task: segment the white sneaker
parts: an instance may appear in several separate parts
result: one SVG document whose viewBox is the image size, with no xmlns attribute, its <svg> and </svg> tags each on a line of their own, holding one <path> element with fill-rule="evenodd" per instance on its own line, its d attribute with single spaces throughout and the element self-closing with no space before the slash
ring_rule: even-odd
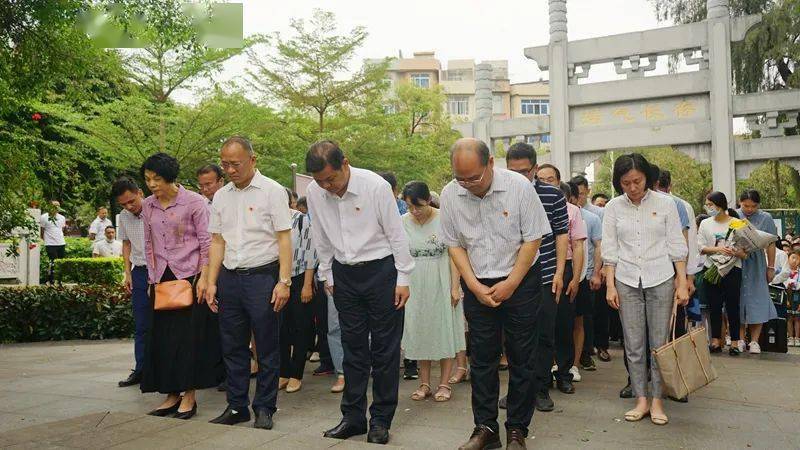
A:
<svg viewBox="0 0 800 450">
<path fill-rule="evenodd" d="M 749 353 L 754 354 L 760 354 L 761 352 L 760 345 L 756 342 L 751 342 L 749 346 Z"/>
<path fill-rule="evenodd" d="M 792 342 L 792 344 L 791 345 L 796 347 L 799 346 L 800 346 L 800 338 L 791 338 Z"/>
<path fill-rule="evenodd" d="M 744 340 L 739 340 L 737 345 L 740 352 L 740 353 L 744 353 L 746 350 L 746 346 Z"/>
<path fill-rule="evenodd" d="M 581 376 L 579 370 L 576 366 L 572 366 L 569 371 L 569 372 L 573 377 L 572 381 L 575 382 L 580 382 L 581 380 Z"/>
<path fill-rule="evenodd" d="M 729 347 L 731 346 L 731 340 L 730 336 L 726 336 L 725 341 L 725 345 Z"/>
</svg>

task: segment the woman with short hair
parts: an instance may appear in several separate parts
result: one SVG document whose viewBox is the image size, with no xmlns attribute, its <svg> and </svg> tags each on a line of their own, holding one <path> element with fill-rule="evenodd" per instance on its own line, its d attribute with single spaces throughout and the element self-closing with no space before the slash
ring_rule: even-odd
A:
<svg viewBox="0 0 800 450">
<path fill-rule="evenodd" d="M 203 292 L 196 292 L 191 305 L 177 310 L 153 310 L 152 325 L 146 340 L 141 392 L 159 392 L 168 396 L 150 415 L 188 419 L 194 416 L 197 410 L 195 390 L 218 386 L 224 376 L 218 320 L 203 300 Z M 207 266 L 211 239 L 208 232 L 209 214 L 205 198 L 198 194 L 187 190 L 177 182 L 180 166 L 175 158 L 164 153 L 158 153 L 148 157 L 141 167 L 141 173 L 152 194 L 143 201 L 142 216 L 144 224 L 145 251 L 151 299 L 155 305 L 155 284 L 175 280 L 186 280 L 202 291 L 206 283 L 204 279 Z"/>
<path fill-rule="evenodd" d="M 667 342 L 670 331 L 670 321 L 678 306 L 688 304 L 688 291 L 686 271 L 688 248 L 683 235 L 676 205 L 673 199 L 653 190 L 657 175 L 650 164 L 642 155 L 634 153 L 621 156 L 615 161 L 613 169 L 613 185 L 619 195 L 607 203 L 604 211 L 602 241 L 604 266 L 608 282 L 607 301 L 612 308 L 619 309 L 623 328 L 625 349 L 633 392 L 637 400 L 636 407 L 625 414 L 625 421 L 638 421 L 649 415 L 655 425 L 666 425 L 669 421 L 664 411 L 662 382 L 657 362 L 647 349 L 657 349 Z M 649 371 L 646 358 L 651 358 Z"/>
</svg>

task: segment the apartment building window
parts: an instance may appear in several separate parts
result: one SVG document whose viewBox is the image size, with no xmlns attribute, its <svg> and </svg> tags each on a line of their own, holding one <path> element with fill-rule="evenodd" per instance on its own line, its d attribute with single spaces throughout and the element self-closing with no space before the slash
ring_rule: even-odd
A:
<svg viewBox="0 0 800 450">
<path fill-rule="evenodd" d="M 550 142 L 550 133 L 546 134 L 538 135 L 539 141 L 542 144 L 549 144 Z M 525 139 L 526 143 L 533 145 L 535 144 L 537 139 L 537 135 L 527 135 Z"/>
<path fill-rule="evenodd" d="M 547 144 L 549 144 L 551 141 L 549 132 L 548 134 L 545 134 L 541 135 L 541 142 Z"/>
<path fill-rule="evenodd" d="M 504 96 L 495 94 L 492 99 L 493 101 L 492 106 L 492 110 L 493 114 L 502 114 L 504 113 L 503 102 L 503 97 Z"/>
<path fill-rule="evenodd" d="M 456 115 L 465 116 L 469 114 L 469 96 L 448 96 L 448 111 L 450 115 Z"/>
<path fill-rule="evenodd" d="M 426 88 L 430 88 L 430 74 L 422 73 L 415 73 L 410 75 L 410 79 L 413 84 L 419 87 Z"/>
<path fill-rule="evenodd" d="M 549 100 L 533 99 L 521 99 L 521 114 L 526 115 L 549 115 Z"/>
</svg>

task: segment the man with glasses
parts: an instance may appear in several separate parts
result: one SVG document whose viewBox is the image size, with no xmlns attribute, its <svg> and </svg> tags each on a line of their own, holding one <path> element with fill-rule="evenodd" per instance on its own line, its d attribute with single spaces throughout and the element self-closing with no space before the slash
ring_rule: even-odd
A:
<svg viewBox="0 0 800 450">
<path fill-rule="evenodd" d="M 332 294 L 339 317 L 344 355 L 343 365 L 345 384 L 341 407 L 343 417 L 340 424 L 324 433 L 324 437 L 344 439 L 367 432 L 367 387 L 371 370 L 373 381 L 373 400 L 370 411 L 368 443 L 386 444 L 398 401 L 400 345 L 403 331 L 404 306 L 409 297 L 409 276 L 415 266 L 390 184 L 374 172 L 353 167 L 335 142 L 324 139 L 312 145 L 306 155 L 306 169 L 315 178 L 306 191 L 309 212 L 313 218 L 312 240 L 319 257 L 319 272 L 326 283 L 325 290 Z"/>
<path fill-rule="evenodd" d="M 446 186 L 441 195 L 441 216 L 442 238 L 462 277 L 461 281 L 464 294 L 464 311 L 470 329 L 472 406 L 475 427 L 469 441 L 459 448 L 468 450 L 500 447 L 498 416 L 499 378 L 498 371 L 501 349 L 500 331 L 504 332 L 509 364 L 508 412 L 506 424 L 508 449 L 525 449 L 525 440 L 533 413 L 533 401 L 536 384 L 533 365 L 536 351 L 536 317 L 540 302 L 541 274 L 537 257 L 542 237 L 551 232 L 546 213 L 531 182 L 523 176 L 510 171 L 494 168 L 494 161 L 486 144 L 476 139 L 465 138 L 457 140 L 451 149 L 451 162 L 455 179 Z"/>
<path fill-rule="evenodd" d="M 198 185 L 200 192 L 208 201 L 209 209 L 215 193 L 225 185 L 224 174 L 223 169 L 219 166 L 215 164 L 208 164 L 198 169 L 196 174 Z"/>
<path fill-rule="evenodd" d="M 252 403 L 255 419 L 254 428 L 272 429 L 277 397 L 280 362 L 279 344 L 280 326 L 280 311 L 289 299 L 292 264 L 291 221 L 287 193 L 281 185 L 256 170 L 256 156 L 249 141 L 240 137 L 231 137 L 223 143 L 221 150 L 221 165 L 231 181 L 216 193 L 212 202 L 209 229 L 212 239 L 205 299 L 212 311 L 219 312 L 220 335 L 227 379 L 227 408 L 221 415 L 210 421 L 217 424 L 232 425 L 250 420 L 248 391 L 250 386 L 250 367 L 251 354 L 248 347 L 253 334 L 257 346 L 258 372 L 256 378 L 256 390 Z"/>
</svg>

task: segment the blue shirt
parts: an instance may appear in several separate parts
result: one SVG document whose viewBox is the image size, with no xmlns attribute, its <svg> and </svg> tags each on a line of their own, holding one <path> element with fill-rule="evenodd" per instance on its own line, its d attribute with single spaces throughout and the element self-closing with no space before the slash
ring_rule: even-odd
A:
<svg viewBox="0 0 800 450">
<path fill-rule="evenodd" d="M 555 235 L 568 234 L 569 220 L 566 205 L 566 201 L 564 196 L 560 189 L 550 185 L 544 184 L 536 180 L 534 186 L 547 215 L 548 220 L 553 233 L 543 236 L 539 251 L 539 259 L 541 267 L 542 284 L 552 284 L 557 262 L 555 244 Z"/>
<path fill-rule="evenodd" d="M 396 201 L 399 212 L 401 216 L 407 213 L 408 211 L 408 207 L 405 201 L 400 199 L 396 199 Z"/>
<path fill-rule="evenodd" d="M 595 250 L 595 241 L 602 241 L 602 223 L 600 217 L 585 208 L 580 208 L 583 219 L 586 223 L 588 240 L 587 238 L 587 277 L 591 276 L 594 269 L 594 263 L 593 259 Z"/>
<path fill-rule="evenodd" d="M 671 194 L 667 193 L 674 201 L 678 210 L 678 213 L 682 229 L 690 229 L 690 221 L 688 213 L 682 201 L 677 197 Z"/>
</svg>

